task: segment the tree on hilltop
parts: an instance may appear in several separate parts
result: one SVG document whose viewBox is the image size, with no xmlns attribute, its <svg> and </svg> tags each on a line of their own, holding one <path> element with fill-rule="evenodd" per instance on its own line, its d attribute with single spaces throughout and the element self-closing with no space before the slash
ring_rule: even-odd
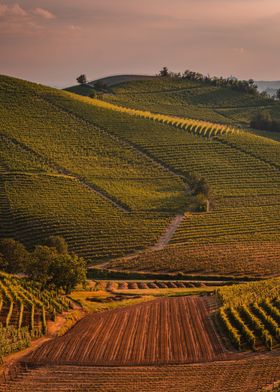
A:
<svg viewBox="0 0 280 392">
<path fill-rule="evenodd" d="M 160 70 L 159 75 L 161 77 L 165 77 L 169 76 L 169 71 L 167 67 L 164 67 Z"/>
<path fill-rule="evenodd" d="M 87 78 L 85 74 L 82 74 L 76 78 L 77 82 L 80 84 L 86 84 L 87 82 Z"/>
</svg>

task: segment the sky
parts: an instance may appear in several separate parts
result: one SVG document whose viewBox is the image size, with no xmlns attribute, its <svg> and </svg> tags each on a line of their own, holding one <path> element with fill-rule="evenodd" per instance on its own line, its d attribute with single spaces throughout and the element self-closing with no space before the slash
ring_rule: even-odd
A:
<svg viewBox="0 0 280 392">
<path fill-rule="evenodd" d="M 14 76 L 57 87 L 63 87 L 75 84 L 76 77 L 84 72 L 90 81 L 100 77 L 117 74 L 155 74 L 163 65 L 176 72 L 190 69 L 206 74 L 221 76 L 235 76 L 241 79 L 270 80 L 280 80 L 280 0 L 113 0 L 0 0 L 0 73 Z"/>
</svg>

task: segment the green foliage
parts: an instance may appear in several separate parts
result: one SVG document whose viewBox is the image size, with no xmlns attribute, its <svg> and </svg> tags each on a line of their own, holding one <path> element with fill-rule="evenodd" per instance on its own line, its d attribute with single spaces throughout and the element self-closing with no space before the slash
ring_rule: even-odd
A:
<svg viewBox="0 0 280 392">
<path fill-rule="evenodd" d="M 46 290 L 39 286 L 35 283 L 26 278 L 19 278 L 0 271 L 0 316 L 1 320 L 0 325 L 0 358 L 11 353 L 22 349 L 29 346 L 31 339 L 39 337 L 47 332 L 47 317 L 49 318 L 53 315 L 68 309 L 69 305 L 68 301 L 55 291 Z"/>
<path fill-rule="evenodd" d="M 279 324 L 268 314 L 265 311 L 259 304 L 255 302 L 255 303 L 252 304 L 252 309 L 253 311 L 266 327 L 270 332 L 277 340 L 280 340 L 280 331 Z"/>
<path fill-rule="evenodd" d="M 57 289 L 64 289 L 66 293 L 71 292 L 77 284 L 85 284 L 86 278 L 86 263 L 84 259 L 72 253 L 68 253 L 68 246 L 63 237 L 55 236 L 50 236 L 46 242 L 49 245 L 37 245 L 33 251 L 28 254 L 29 263 L 25 267 L 24 271 L 28 276 L 28 277 L 37 282 L 44 288 L 53 286 Z"/>
<path fill-rule="evenodd" d="M 266 300 L 267 299 L 272 299 L 280 297 L 280 278 L 275 278 L 257 282 L 252 282 L 229 286 L 222 287 L 218 290 L 218 294 L 220 298 L 224 305 L 229 306 L 238 306 Z"/>
<path fill-rule="evenodd" d="M 65 254 L 58 254 L 55 258 L 51 264 L 49 270 L 52 277 L 50 283 L 58 288 L 62 288 L 67 294 L 71 292 L 75 287 L 78 283 L 85 284 L 86 280 L 86 263 L 83 258 L 79 258 L 79 257 L 75 255 Z"/>
<path fill-rule="evenodd" d="M 7 272 L 12 273 L 19 273 L 24 271 L 29 261 L 29 254 L 23 244 L 13 239 L 9 238 L 5 238 L 0 240 L 0 251 L 1 265 L 1 269 Z"/>
<path fill-rule="evenodd" d="M 273 350 L 273 337 L 279 341 L 279 329 L 278 325 L 269 314 L 268 314 L 260 307 L 258 303 L 254 303 L 249 306 L 243 304 L 237 308 L 231 307 L 227 308 L 223 306 L 219 311 L 220 319 L 231 341 L 237 348 L 241 348 L 241 339 L 239 347 L 237 344 L 238 340 L 238 336 L 241 336 L 244 343 L 253 350 L 256 350 L 256 339 L 259 338 L 268 350 Z"/>
<path fill-rule="evenodd" d="M 41 286 L 27 278 L 19 278 L 0 271 L 0 315 L 3 327 L 7 328 L 12 327 L 20 331 L 26 327 L 30 332 L 30 336 L 36 337 L 46 333 L 47 329 L 46 318 L 50 316 L 68 309 L 69 305 L 68 301 L 64 298 L 56 291 L 43 289 Z"/>
<path fill-rule="evenodd" d="M 3 327 L 0 323 L 0 360 L 5 356 L 17 351 L 21 350 L 29 346 L 31 341 L 31 336 L 27 327 L 18 329 L 13 326 L 7 327 Z"/>
<path fill-rule="evenodd" d="M 68 245 L 64 238 L 60 236 L 50 236 L 47 241 L 46 244 L 48 247 L 56 248 L 54 249 L 59 253 L 63 254 L 67 254 L 68 252 Z"/>
<path fill-rule="evenodd" d="M 252 332 L 244 322 L 240 316 L 237 310 L 230 306 L 229 310 L 230 318 L 231 318 L 234 325 L 236 325 L 237 329 L 239 330 L 251 349 L 255 350 L 256 348 L 256 340 L 254 335 Z"/>
<path fill-rule="evenodd" d="M 222 324 L 226 332 L 229 336 L 231 342 L 236 349 L 240 350 L 241 348 L 241 337 L 237 329 L 233 327 L 224 308 L 220 308 L 219 313 L 219 317 Z"/>
<path fill-rule="evenodd" d="M 250 125 L 252 128 L 274 132 L 280 132 L 280 121 L 273 120 L 271 114 L 268 112 L 258 112 L 252 119 Z"/>
<path fill-rule="evenodd" d="M 243 304 L 245 305 L 240 306 L 240 313 L 243 317 L 246 322 L 250 325 L 252 329 L 260 338 L 263 342 L 266 348 L 270 350 L 272 349 L 272 337 L 269 331 L 267 331 L 264 325 L 261 320 L 256 317 L 247 305 Z"/>
<path fill-rule="evenodd" d="M 270 316 L 272 316 L 277 323 L 280 324 L 280 311 L 277 307 L 277 303 L 275 307 L 274 305 L 270 300 L 266 299 L 261 303 L 261 305 Z"/>
<path fill-rule="evenodd" d="M 29 277 L 33 280 L 41 283 L 43 287 L 47 286 L 50 282 L 52 278 L 49 270 L 52 263 L 53 263 L 57 253 L 54 249 L 47 246 L 37 245 L 31 255 L 30 259 L 31 261 L 27 267 L 26 271 Z"/>
<path fill-rule="evenodd" d="M 280 341 L 280 329 L 279 325 L 280 321 L 279 300 L 280 292 L 280 278 L 265 281 L 255 282 L 230 286 L 219 289 L 218 293 L 224 305 L 222 309 L 225 312 L 229 312 L 232 318 L 231 321 L 233 324 L 243 336 L 245 340 L 252 349 L 255 349 L 255 337 L 258 337 L 263 343 L 267 349 L 272 350 L 275 341 Z"/>
</svg>

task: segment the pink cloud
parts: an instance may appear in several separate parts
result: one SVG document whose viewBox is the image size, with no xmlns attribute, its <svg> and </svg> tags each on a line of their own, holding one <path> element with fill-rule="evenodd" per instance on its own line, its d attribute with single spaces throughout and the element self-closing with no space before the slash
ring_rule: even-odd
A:
<svg viewBox="0 0 280 392">
<path fill-rule="evenodd" d="M 241 78 L 270 79 L 279 79 L 280 47 L 280 0 L 172 0 L 143 0 L 139 2 L 130 0 L 58 0 L 0 0 L 0 42 L 1 52 L 0 73 L 13 73 L 26 78 L 51 84 L 64 85 L 74 83 L 77 72 L 86 72 L 91 79 L 115 73 L 156 73 L 163 64 L 175 71 L 182 71 L 187 68 L 214 75 L 235 75 Z"/>
<path fill-rule="evenodd" d="M 18 4 L 16 3 L 12 5 L 2 4 L 0 4 L 0 16 L 15 16 L 24 17 L 28 15 L 27 11 L 26 11 Z"/>
<path fill-rule="evenodd" d="M 50 20 L 50 19 L 54 19 L 57 17 L 54 14 L 47 10 L 42 8 L 36 8 L 31 12 L 35 15 L 42 17 L 42 18 Z"/>
</svg>

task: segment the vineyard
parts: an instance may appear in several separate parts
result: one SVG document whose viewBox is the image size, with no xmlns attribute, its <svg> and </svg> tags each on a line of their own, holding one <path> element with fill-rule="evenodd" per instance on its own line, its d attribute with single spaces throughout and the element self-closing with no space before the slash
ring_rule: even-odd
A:
<svg viewBox="0 0 280 392">
<path fill-rule="evenodd" d="M 279 118 L 279 106 L 276 102 L 236 91 L 226 88 L 207 85 L 198 81 L 155 78 L 147 80 L 137 81 L 122 80 L 119 84 L 116 77 L 116 84 L 110 87 L 111 92 L 107 94 L 103 94 L 103 99 L 109 102 L 118 104 L 136 109 L 141 109 L 169 115 L 177 115 L 183 117 L 190 117 L 195 119 L 234 125 L 248 125 L 251 117 L 260 109 L 264 109 L 272 114 L 275 118 Z M 91 94 L 92 90 L 80 91 L 78 86 L 66 90 L 85 95 Z"/>
<path fill-rule="evenodd" d="M 280 247 L 279 242 L 271 242 L 268 238 L 255 243 L 252 238 L 244 242 L 244 237 L 239 239 L 237 235 L 236 241 L 232 243 L 232 238 L 229 239 L 230 246 L 225 242 L 221 243 L 217 241 L 212 243 L 206 239 L 200 241 L 199 247 L 187 243 L 167 246 L 164 250 L 147 252 L 129 259 L 125 263 L 120 259 L 110 262 L 110 268 L 118 270 L 125 270 L 129 272 L 138 271 L 152 271 L 156 273 L 163 271 L 167 271 L 171 273 L 183 272 L 187 274 L 194 274 L 199 275 L 207 273 L 211 275 L 250 276 L 256 277 L 263 276 L 272 273 L 276 275 L 280 273 L 279 261 Z"/>
<path fill-rule="evenodd" d="M 39 242 L 48 234 L 53 233 L 63 235 L 69 243 L 71 249 L 91 260 L 123 255 L 146 247 L 155 243 L 164 230 L 171 216 L 184 208 L 186 191 L 182 180 L 156 162 L 125 143 L 116 139 L 84 121 L 64 112 L 39 96 L 39 92 L 47 93 L 49 89 L 2 77 L 1 102 L 1 154 L 0 165 L 1 185 L 0 189 L 1 207 L 1 236 L 14 236 L 30 247 Z"/>
<path fill-rule="evenodd" d="M 219 311 L 219 318 L 233 345 L 239 350 L 243 348 L 250 348 L 255 351 L 262 346 L 271 351 L 275 347 L 279 348 L 280 336 L 280 280 L 277 278 L 263 282 L 255 282 L 238 285 L 234 285 L 230 287 L 221 288 L 218 293 L 220 298 L 224 305 Z"/>
<path fill-rule="evenodd" d="M 82 186 L 74 179 L 55 176 L 17 174 L 4 176 L 5 196 L 8 200 L 6 204 L 9 208 L 6 212 L 7 230 L 9 226 L 13 229 L 5 235 L 12 233 L 30 246 L 43 242 L 45 238 L 54 233 L 61 235 L 67 240 L 71 249 L 88 259 L 97 259 L 107 257 L 119 256 L 150 244 L 151 240 L 155 241 L 160 235 L 168 221 L 166 216 L 156 215 L 152 218 L 141 213 L 137 214 L 127 214 L 117 209 L 94 193 Z"/>
<path fill-rule="evenodd" d="M 112 103 L 59 91 L 6 77 L 1 77 L 0 166 L 0 213 L 3 223 L 0 236 L 14 236 L 30 247 L 42 242 L 43 237 L 53 234 L 64 236 L 72 250 L 85 257 L 90 264 L 115 259 L 143 250 L 148 250 L 132 258 L 115 260 L 107 267 L 116 269 L 194 273 L 202 274 L 263 276 L 279 273 L 279 230 L 280 224 L 279 191 L 280 181 L 279 142 L 235 127 L 231 124 L 221 124 L 179 116 L 177 112 L 167 115 L 137 108 L 120 106 L 123 102 Z M 189 182 L 192 174 L 205 178 L 210 188 L 210 211 L 206 213 L 191 213 Z M 182 216 L 181 223 L 161 249 L 153 249 L 176 215 Z M 161 81 L 160 91 L 169 94 L 173 87 Z M 153 80 L 136 82 L 145 89 L 150 82 L 150 89 L 154 88 Z"/>
<path fill-rule="evenodd" d="M 42 291 L 34 284 L 30 283 L 26 280 L 18 278 L 4 273 L 0 273 L 0 358 L 13 352 L 17 351 L 29 346 L 31 339 L 46 334 L 47 330 L 47 319 L 54 319 L 57 313 L 60 313 L 69 308 L 69 304 L 67 300 L 63 298 L 53 291 Z"/>
</svg>

